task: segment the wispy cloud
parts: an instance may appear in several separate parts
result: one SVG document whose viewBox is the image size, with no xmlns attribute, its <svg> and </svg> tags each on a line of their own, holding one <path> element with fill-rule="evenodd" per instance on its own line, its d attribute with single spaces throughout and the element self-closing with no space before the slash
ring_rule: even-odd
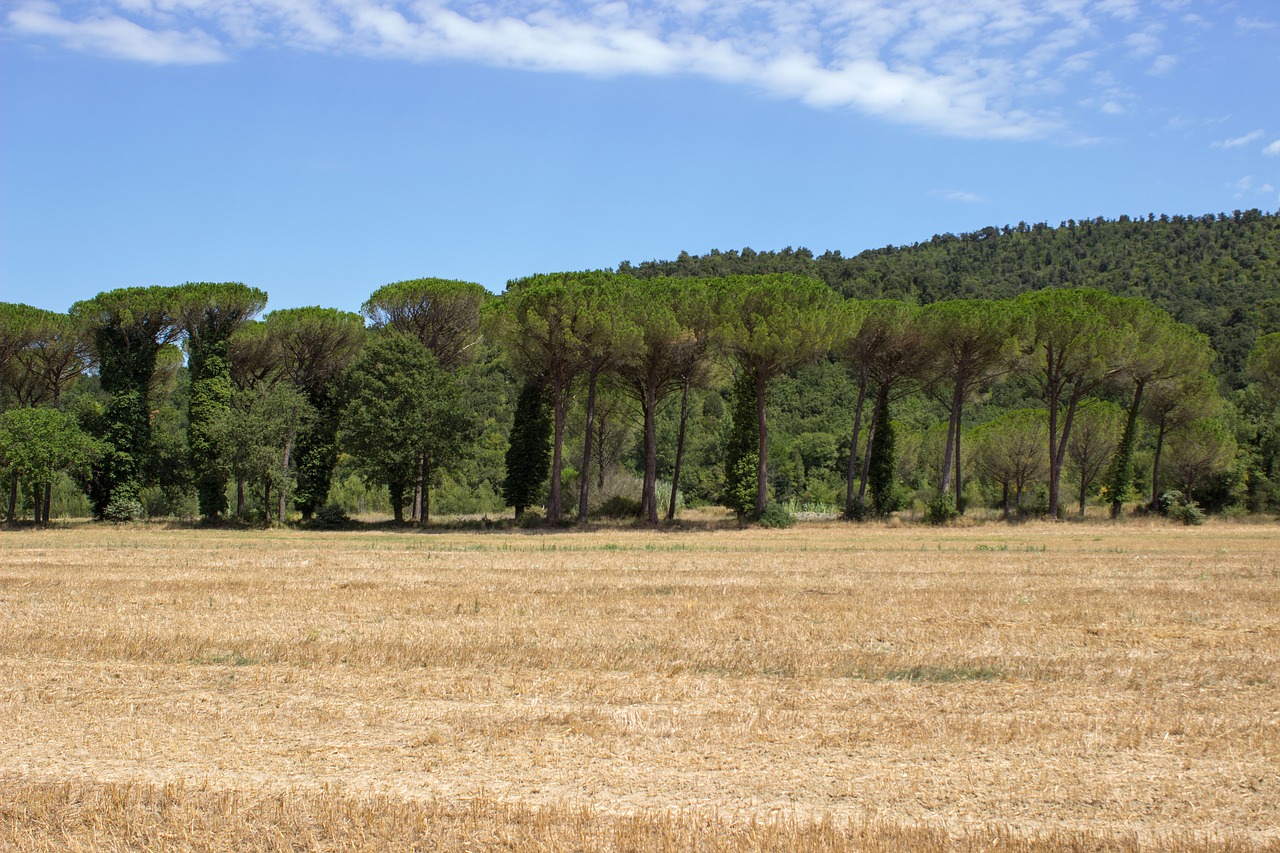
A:
<svg viewBox="0 0 1280 853">
<path fill-rule="evenodd" d="M 538 71 L 597 75 L 696 75 L 800 101 L 824 110 L 844 108 L 954 136 L 977 138 L 1070 138 L 1062 108 L 1089 99 L 1106 109 L 1123 108 L 1128 97 L 1080 72 L 1096 70 L 1117 51 L 1148 62 L 1148 74 L 1169 73 L 1177 58 L 1160 52 L 1166 23 L 1183 14 L 1178 2 L 1147 10 L 1135 0 L 968 0 L 962 7 L 949 0 L 643 0 L 596 3 L 579 0 L 97 0 L 18 0 L 5 17 L 8 32 L 25 38 L 55 40 L 77 50 L 154 63 L 214 62 L 257 46 L 425 61 L 456 60 Z M 1107 42 L 1116 25 L 1131 31 L 1121 42 Z"/>
<path fill-rule="evenodd" d="M 966 191 L 952 189 L 936 191 L 932 195 L 947 200 L 973 204 L 986 202 L 986 197 Z"/>
<path fill-rule="evenodd" d="M 1235 148 L 1247 145 L 1261 139 L 1264 135 L 1264 130 L 1258 129 L 1245 134 L 1241 136 L 1213 142 L 1211 147 L 1227 149 Z"/>
<path fill-rule="evenodd" d="M 1280 156 L 1280 139 L 1277 139 L 1266 146 L 1263 150 L 1263 154 L 1270 156 Z"/>
<path fill-rule="evenodd" d="M 19 33 L 54 38 L 75 49 L 126 59 L 158 64 L 197 64 L 224 61 L 227 57 L 215 39 L 198 30 L 149 29 L 116 14 L 98 14 L 72 22 L 62 17 L 57 6 L 50 2 L 31 2 L 12 10 L 8 16 L 9 25 Z"/>
</svg>

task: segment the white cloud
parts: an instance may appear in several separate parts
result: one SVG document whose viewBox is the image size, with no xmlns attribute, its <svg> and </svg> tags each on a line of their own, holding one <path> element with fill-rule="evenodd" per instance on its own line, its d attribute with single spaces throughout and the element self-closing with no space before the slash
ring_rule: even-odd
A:
<svg viewBox="0 0 1280 853">
<path fill-rule="evenodd" d="M 966 203 L 982 203 L 986 201 L 985 197 L 970 192 L 959 190 L 947 190 L 935 192 L 934 195 L 948 200 Z"/>
<path fill-rule="evenodd" d="M 1108 115 L 1117 115 L 1125 113 L 1125 109 L 1122 105 L 1115 101 L 1107 101 L 1100 106 L 1100 111 Z"/>
<path fill-rule="evenodd" d="M 1280 156 L 1280 139 L 1277 139 L 1266 146 L 1263 150 L 1263 154 L 1270 156 Z"/>
<path fill-rule="evenodd" d="M 1265 131 L 1258 129 L 1238 137 L 1213 142 L 1211 147 L 1227 149 L 1239 147 L 1252 143 L 1263 137 Z"/>
<path fill-rule="evenodd" d="M 1126 39 L 1125 43 L 1135 57 L 1141 58 L 1151 56 L 1158 52 L 1162 44 L 1161 40 L 1150 31 L 1131 33 Z"/>
<path fill-rule="evenodd" d="M 1276 23 L 1261 19 L 1242 16 L 1236 18 L 1235 24 L 1238 29 L 1242 31 L 1270 31 L 1276 27 Z"/>
<path fill-rule="evenodd" d="M 11 28 L 19 34 L 54 38 L 74 49 L 121 58 L 157 64 L 197 64 L 224 61 L 227 57 L 216 40 L 197 30 L 185 32 L 170 29 L 158 30 L 149 29 L 118 15 L 103 14 L 74 21 L 63 18 L 57 6 L 49 2 L 29 2 L 11 11 L 7 19 Z"/>
<path fill-rule="evenodd" d="M 1186 2 L 1170 0 L 1148 10 L 1134 0 L 968 0 L 960 6 L 949 0 L 510 0 L 17 0 L 5 28 L 25 38 L 54 40 L 78 50 L 155 63 L 215 62 L 256 46 L 423 61 L 453 60 L 539 71 L 593 75 L 694 75 L 755 89 L 825 109 L 848 109 L 958 137 L 1069 139 L 1080 132 L 1067 130 L 1062 107 L 1089 100 L 1112 112 L 1129 109 L 1136 96 L 1105 68 L 1118 54 L 1149 61 L 1148 74 L 1167 74 L 1178 60 L 1162 51 L 1161 32 L 1185 12 Z M 88 17 L 67 13 L 70 8 L 94 8 Z M 1111 35 L 1118 21 L 1130 32 L 1127 37 Z"/>
</svg>

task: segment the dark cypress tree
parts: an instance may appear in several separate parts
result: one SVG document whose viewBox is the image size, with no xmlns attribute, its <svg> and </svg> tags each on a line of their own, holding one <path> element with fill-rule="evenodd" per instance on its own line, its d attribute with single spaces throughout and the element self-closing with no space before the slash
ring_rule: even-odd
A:
<svg viewBox="0 0 1280 853">
<path fill-rule="evenodd" d="M 545 494 L 547 477 L 550 469 L 552 428 L 548 395 L 544 384 L 538 379 L 526 381 L 517 400 L 506 459 L 506 477 L 502 485 L 503 499 L 515 509 L 515 517 L 520 520 L 526 508 L 540 502 Z"/>
<path fill-rule="evenodd" d="M 722 498 L 723 504 L 736 512 L 740 521 L 755 512 L 757 496 L 757 476 L 759 435 L 756 402 L 756 387 L 754 378 L 743 370 L 737 374 L 732 387 L 730 432 L 724 443 L 725 489 Z"/>
<path fill-rule="evenodd" d="M 872 440 L 868 474 L 868 482 L 873 509 L 877 516 L 884 517 L 900 508 L 896 488 L 896 454 L 894 430 L 890 417 L 887 394 L 880 394 L 875 417 L 875 430 Z"/>
</svg>

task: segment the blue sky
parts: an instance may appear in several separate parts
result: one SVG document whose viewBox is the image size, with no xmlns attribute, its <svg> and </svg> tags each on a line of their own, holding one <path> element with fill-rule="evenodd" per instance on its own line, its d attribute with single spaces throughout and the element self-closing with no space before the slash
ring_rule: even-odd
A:
<svg viewBox="0 0 1280 853">
<path fill-rule="evenodd" d="M 193 281 L 242 281 L 269 291 L 271 308 L 316 304 L 355 310 L 371 291 L 387 282 L 429 276 L 472 280 L 500 292 L 511 277 L 734 248 L 859 251 L 1018 222 L 1280 208 L 1280 4 L 1266 0 L 656 0 L 631 3 L 335 0 L 7 0 L 0 7 L 0 298 L 61 310 L 104 289 Z"/>
</svg>

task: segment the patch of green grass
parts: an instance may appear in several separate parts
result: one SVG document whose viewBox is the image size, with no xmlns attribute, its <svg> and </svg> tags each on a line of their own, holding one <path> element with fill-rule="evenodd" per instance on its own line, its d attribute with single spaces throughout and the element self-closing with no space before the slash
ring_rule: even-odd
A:
<svg viewBox="0 0 1280 853">
<path fill-rule="evenodd" d="M 237 652 L 230 652 L 228 653 L 218 653 L 200 656 L 193 660 L 194 663 L 200 665 L 220 665 L 243 666 L 254 664 L 256 661 Z"/>
<path fill-rule="evenodd" d="M 949 667 L 934 665 L 920 665 L 906 668 L 887 670 L 880 674 L 879 680 L 918 683 L 951 683 L 965 681 L 991 681 L 1001 678 L 1001 673 L 997 670 L 987 667 L 971 667 L 967 666 Z"/>
</svg>

